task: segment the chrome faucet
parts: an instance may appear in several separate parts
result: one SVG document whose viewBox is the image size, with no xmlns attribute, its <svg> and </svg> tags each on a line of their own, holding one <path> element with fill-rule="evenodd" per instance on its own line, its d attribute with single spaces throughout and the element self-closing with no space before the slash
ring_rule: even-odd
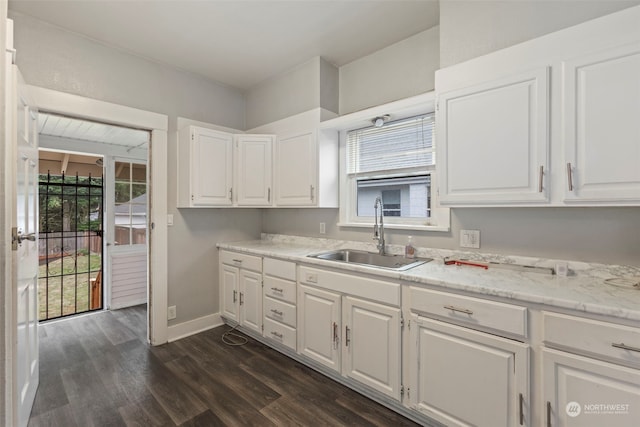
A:
<svg viewBox="0 0 640 427">
<path fill-rule="evenodd" d="M 384 206 L 382 200 L 380 196 L 375 198 L 374 207 L 375 212 L 374 215 L 375 220 L 374 231 L 374 235 L 373 239 L 378 241 L 377 246 L 380 255 L 385 255 L 385 246 L 384 231 L 383 216 Z M 379 224 L 378 223 L 378 207 L 380 207 Z"/>
</svg>

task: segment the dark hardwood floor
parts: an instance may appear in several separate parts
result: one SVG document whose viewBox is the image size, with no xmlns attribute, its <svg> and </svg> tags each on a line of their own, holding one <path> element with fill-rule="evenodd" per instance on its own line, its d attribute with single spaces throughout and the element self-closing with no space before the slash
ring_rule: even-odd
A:
<svg viewBox="0 0 640 427">
<path fill-rule="evenodd" d="M 40 384 L 29 423 L 29 427 L 50 426 L 71 427 L 110 426 L 322 426 L 412 426 L 416 424 L 266 346 L 251 339 L 245 346 L 229 346 L 222 343 L 221 335 L 230 328 L 223 326 L 163 346 L 151 347 L 144 342 L 146 305 L 101 313 L 40 325 Z"/>
</svg>

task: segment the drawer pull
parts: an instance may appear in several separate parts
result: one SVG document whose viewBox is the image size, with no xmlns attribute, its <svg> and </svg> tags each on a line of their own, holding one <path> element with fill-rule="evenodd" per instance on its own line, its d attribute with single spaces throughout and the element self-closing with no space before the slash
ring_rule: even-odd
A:
<svg viewBox="0 0 640 427">
<path fill-rule="evenodd" d="M 546 427 L 552 427 L 551 418 L 551 402 L 547 401 L 546 406 Z"/>
<path fill-rule="evenodd" d="M 623 343 L 611 343 L 612 347 L 618 348 L 630 351 L 639 352 L 640 352 L 640 348 L 626 345 Z"/>
<path fill-rule="evenodd" d="M 271 290 L 275 292 L 282 293 L 283 291 L 283 289 L 274 287 L 271 287 Z"/>
<path fill-rule="evenodd" d="M 345 329 L 345 345 L 348 347 L 350 343 L 350 333 L 349 335 L 350 330 L 348 326 L 346 326 Z"/>
<path fill-rule="evenodd" d="M 538 192 L 542 193 L 543 191 L 543 184 L 544 170 L 544 166 L 540 166 L 539 169 L 539 177 L 538 188 Z"/>
<path fill-rule="evenodd" d="M 333 322 L 333 340 L 334 350 L 337 350 L 338 346 L 338 340 L 339 342 L 338 335 L 338 326 L 336 322 Z"/>
<path fill-rule="evenodd" d="M 572 171 L 572 167 L 571 163 L 567 163 L 567 171 L 568 189 L 569 191 L 573 191 L 573 186 Z"/>
<path fill-rule="evenodd" d="M 279 311 L 275 309 L 271 309 L 270 311 L 274 314 L 280 316 L 284 315 L 282 311 Z"/>
<path fill-rule="evenodd" d="M 237 301 L 237 292 L 238 294 L 237 290 L 233 290 L 233 303 L 236 303 Z"/>
<path fill-rule="evenodd" d="M 524 425 L 524 414 L 523 409 L 524 401 L 524 397 L 522 393 L 520 393 L 519 396 L 519 423 L 520 425 Z"/>
<path fill-rule="evenodd" d="M 283 338 L 283 334 L 276 332 L 277 331 L 272 331 L 271 334 L 272 335 L 277 338 L 281 339 Z"/>
<path fill-rule="evenodd" d="M 243 296 L 244 296 L 242 292 L 240 292 L 239 297 L 240 297 L 239 300 L 239 305 L 242 306 L 244 302 L 243 300 Z"/>
<path fill-rule="evenodd" d="M 467 309 L 461 308 L 456 307 L 451 305 L 447 305 L 443 306 L 445 309 L 470 315 L 473 315 L 473 311 Z"/>
<path fill-rule="evenodd" d="M 240 259 L 232 259 L 233 262 L 236 263 L 242 264 L 243 261 Z"/>
</svg>

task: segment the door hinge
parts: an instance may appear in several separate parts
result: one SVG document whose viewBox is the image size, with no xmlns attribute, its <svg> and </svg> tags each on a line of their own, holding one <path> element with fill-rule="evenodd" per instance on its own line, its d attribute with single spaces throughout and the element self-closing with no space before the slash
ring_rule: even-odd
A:
<svg viewBox="0 0 640 427">
<path fill-rule="evenodd" d="M 405 325 L 405 321 L 403 316 L 401 316 L 400 320 L 400 324 L 401 328 L 404 328 Z"/>
<path fill-rule="evenodd" d="M 401 396 L 404 396 L 405 392 L 405 388 L 402 384 L 401 387 L 400 392 Z"/>
</svg>

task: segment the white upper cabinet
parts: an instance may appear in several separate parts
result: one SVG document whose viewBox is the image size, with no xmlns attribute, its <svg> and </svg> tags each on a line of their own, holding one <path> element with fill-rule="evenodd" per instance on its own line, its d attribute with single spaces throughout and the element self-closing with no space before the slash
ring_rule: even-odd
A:
<svg viewBox="0 0 640 427">
<path fill-rule="evenodd" d="M 548 168 L 548 113 L 549 107 L 548 68 L 541 68 L 442 93 L 438 97 L 437 127 L 438 143 L 438 167 L 444 171 L 440 176 L 440 200 L 442 204 L 515 204 L 523 202 L 548 202 L 548 191 L 545 184 L 545 172 Z"/>
<path fill-rule="evenodd" d="M 579 57 L 563 63 L 563 74 L 564 102 L 563 108 L 565 148 L 567 175 L 565 201 L 599 202 L 603 201 L 623 204 L 640 201 L 640 42 L 622 46 Z"/>
<path fill-rule="evenodd" d="M 178 207 L 220 207 L 243 206 L 272 206 L 273 194 L 272 163 L 274 135 L 234 134 L 197 126 L 185 126 L 178 134 Z"/>
<path fill-rule="evenodd" d="M 275 166 L 276 190 L 276 206 L 312 206 L 316 204 L 317 192 L 317 157 L 315 132 L 311 131 L 282 136 L 277 138 L 275 154 L 276 158 Z"/>
<path fill-rule="evenodd" d="M 339 183 L 338 133 L 334 130 L 319 129 L 321 118 L 329 113 L 321 109 L 315 109 L 252 129 L 251 133 L 267 133 L 276 135 L 274 154 L 274 207 L 339 207 L 338 187 Z"/>
<path fill-rule="evenodd" d="M 236 170 L 236 178 L 237 198 L 236 202 L 238 206 L 268 206 L 272 204 L 273 197 L 272 192 L 273 183 L 272 178 L 272 159 L 273 143 L 274 137 L 271 135 L 236 135 L 236 151 L 237 155 Z"/>
<path fill-rule="evenodd" d="M 568 28 L 437 71 L 436 80 L 438 107 L 436 115 L 439 188 L 441 204 L 451 206 L 534 206 L 544 204 L 556 206 L 640 205 L 640 73 L 640 7 L 634 7 Z"/>
<path fill-rule="evenodd" d="M 181 130 L 179 136 L 178 161 L 178 207 L 199 207 L 232 206 L 232 189 L 233 171 L 232 167 L 233 135 L 228 133 L 192 126 L 188 126 Z"/>
</svg>

